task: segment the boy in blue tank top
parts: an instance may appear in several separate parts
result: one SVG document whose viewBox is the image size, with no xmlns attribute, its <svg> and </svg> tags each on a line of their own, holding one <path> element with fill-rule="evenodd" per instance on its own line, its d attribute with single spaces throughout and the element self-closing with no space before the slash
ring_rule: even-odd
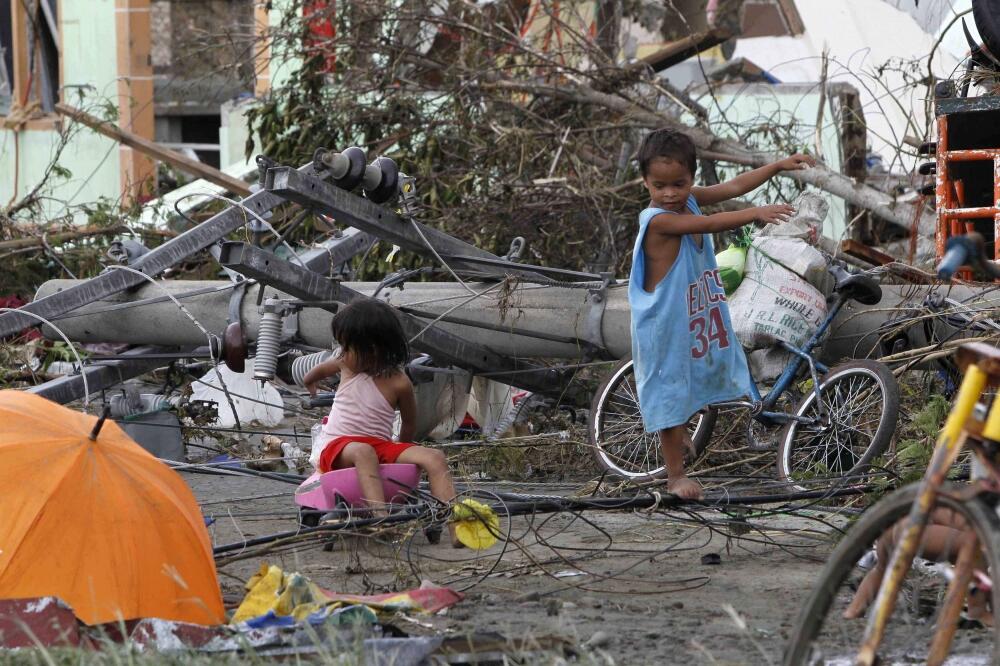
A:
<svg viewBox="0 0 1000 666">
<path fill-rule="evenodd" d="M 749 394 L 751 379 L 744 354 L 734 333 L 715 259 L 711 234 L 737 228 L 755 222 L 773 224 L 785 221 L 795 210 L 784 203 L 704 216 L 698 206 L 718 203 L 747 194 L 784 170 L 802 169 L 816 165 L 812 157 L 799 154 L 740 175 L 724 183 L 706 187 L 694 186 L 696 147 L 685 134 L 663 129 L 648 134 L 637 154 L 644 184 L 650 196 L 649 206 L 641 212 L 629 283 L 633 361 L 639 402 L 646 432 L 658 432 L 668 476 L 668 490 L 685 499 L 701 499 L 702 487 L 684 474 L 684 455 L 692 446 L 685 424 L 700 410 L 713 403 L 738 399 Z"/>
</svg>

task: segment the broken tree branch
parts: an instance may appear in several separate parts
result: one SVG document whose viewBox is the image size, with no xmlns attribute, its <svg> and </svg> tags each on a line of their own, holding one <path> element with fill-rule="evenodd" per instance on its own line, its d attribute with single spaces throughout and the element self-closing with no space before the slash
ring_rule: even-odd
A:
<svg viewBox="0 0 1000 666">
<path fill-rule="evenodd" d="M 47 235 L 27 236 L 4 241 L 0 241 L 0 250 L 7 250 L 33 248 L 43 248 L 45 243 L 54 244 L 60 244 L 68 241 L 79 240 L 90 237 L 113 234 L 130 230 L 126 225 L 115 225 L 113 226 L 92 226 L 77 230 L 63 232 Z M 168 237 L 176 235 L 170 232 L 158 230 L 144 230 L 144 233 Z"/>
<path fill-rule="evenodd" d="M 69 105 L 57 102 L 54 109 L 59 113 L 73 119 L 105 136 L 135 149 L 152 158 L 169 164 L 185 172 L 213 183 L 233 193 L 245 196 L 250 194 L 249 186 L 244 182 L 210 166 L 189 158 L 177 152 L 166 148 L 135 134 Z"/>
<path fill-rule="evenodd" d="M 783 156 L 757 152 L 738 142 L 720 137 L 702 128 L 688 126 L 676 118 L 643 108 L 627 98 L 598 91 L 584 84 L 568 82 L 559 86 L 513 81 L 497 80 L 480 85 L 485 88 L 495 88 L 605 107 L 633 120 L 651 127 L 673 127 L 686 133 L 706 156 L 713 154 L 719 159 L 756 167 L 763 166 Z M 852 204 L 869 210 L 876 215 L 906 229 L 912 228 L 915 211 L 913 206 L 893 202 L 891 197 L 869 186 L 857 183 L 842 174 L 819 166 L 809 169 L 781 173 L 783 176 L 828 192 Z M 926 217 L 931 217 L 930 213 L 922 213 Z"/>
</svg>

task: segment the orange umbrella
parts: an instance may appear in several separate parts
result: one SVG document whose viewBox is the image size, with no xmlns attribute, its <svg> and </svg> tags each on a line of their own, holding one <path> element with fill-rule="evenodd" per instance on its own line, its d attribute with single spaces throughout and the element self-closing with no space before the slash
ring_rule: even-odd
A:
<svg viewBox="0 0 1000 666">
<path fill-rule="evenodd" d="M 71 605 L 76 615 L 87 624 L 151 617 L 203 624 L 219 624 L 225 619 L 209 536 L 194 496 L 180 476 L 132 441 L 115 423 L 77 412 L 32 394 L 5 389 L 0 396 L 0 598 L 58 596 Z"/>
</svg>

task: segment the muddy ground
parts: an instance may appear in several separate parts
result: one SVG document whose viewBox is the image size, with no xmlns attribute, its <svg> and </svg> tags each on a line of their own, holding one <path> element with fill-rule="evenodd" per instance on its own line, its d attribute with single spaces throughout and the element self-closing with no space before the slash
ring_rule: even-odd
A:
<svg viewBox="0 0 1000 666">
<path fill-rule="evenodd" d="M 841 532 L 866 504 L 862 496 L 831 503 L 799 502 L 793 516 L 782 503 L 756 507 L 760 513 L 741 519 L 729 509 L 588 511 L 580 514 L 560 513 L 502 519 L 500 529 L 512 537 L 481 553 L 453 549 L 445 542 L 432 546 L 415 523 L 366 534 L 338 536 L 327 553 L 318 539 L 265 553 L 254 550 L 221 560 L 220 577 L 227 606 L 234 609 L 245 592 L 243 584 L 265 561 L 302 574 L 336 592 L 373 593 L 411 589 L 426 581 L 464 592 L 464 601 L 437 616 L 396 616 L 391 623 L 405 634 L 468 637 L 491 632 L 502 636 L 503 651 L 512 656 L 525 646 L 538 649 L 510 663 L 539 663 L 650 664 L 779 664 L 793 623 Z M 544 424 L 543 430 L 567 428 L 557 440 L 534 448 L 490 445 L 449 450 L 449 461 L 463 490 L 567 496 L 594 493 L 600 473 L 578 427 L 558 419 Z M 212 523 L 209 529 L 215 545 L 240 543 L 245 539 L 295 530 L 298 524 L 292 494 L 296 485 L 258 477 L 210 475 L 182 472 Z M 710 502 L 786 491 L 773 481 L 774 453 L 747 452 L 740 437 L 733 446 L 721 435 L 695 469 L 703 472 Z M 961 630 L 955 640 L 974 654 L 989 648 L 989 632 L 981 629 Z M 899 644 L 901 656 L 925 642 L 926 626 Z M 963 666 L 990 662 L 984 657 L 948 661 Z M 828 654 L 829 663 L 850 663 L 848 650 L 844 655 Z M 615 482 L 606 478 L 599 491 L 615 494 Z M 286 431 L 294 423 L 302 432 L 302 419 L 290 419 L 279 428 Z M 717 434 L 740 430 L 735 420 Z M 905 657 L 889 663 L 921 663 Z"/>
<path fill-rule="evenodd" d="M 465 600 L 440 616 L 400 618 L 395 624 L 409 634 L 443 633 L 458 636 L 493 630 L 509 638 L 564 639 L 572 645 L 586 645 L 598 663 L 633 664 L 676 663 L 761 664 L 778 662 L 790 625 L 830 546 L 829 529 L 811 520 L 780 515 L 752 522 L 764 530 L 733 536 L 726 525 L 706 526 L 700 522 L 726 518 L 713 510 L 692 515 L 621 511 L 594 512 L 581 517 L 563 513 L 502 521 L 514 536 L 501 556 L 502 543 L 481 554 L 428 543 L 425 537 L 402 528 L 381 535 L 338 538 L 331 553 L 314 546 L 290 552 L 257 556 L 223 565 L 221 579 L 227 601 L 236 602 L 244 594 L 241 582 L 254 573 L 264 560 L 306 575 L 324 587 L 341 592 L 370 593 L 418 586 L 421 579 L 465 590 Z M 203 509 L 217 520 L 210 528 L 215 545 L 295 528 L 294 516 L 250 516 L 246 513 L 289 512 L 292 486 L 268 479 L 184 474 L 200 501 L 212 502 Z M 570 483 L 555 488 L 491 486 L 508 492 L 568 493 Z M 276 493 L 284 496 L 224 503 L 219 500 Z"/>
</svg>

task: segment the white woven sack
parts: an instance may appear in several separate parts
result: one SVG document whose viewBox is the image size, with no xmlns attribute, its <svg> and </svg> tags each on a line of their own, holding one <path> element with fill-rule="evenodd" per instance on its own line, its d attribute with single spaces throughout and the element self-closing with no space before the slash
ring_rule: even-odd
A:
<svg viewBox="0 0 1000 666">
<path fill-rule="evenodd" d="M 758 253 L 757 261 L 761 262 L 768 259 L 788 269 L 818 289 L 823 290 L 829 278 L 826 258 L 816 249 L 803 240 L 789 237 L 755 237 L 748 251 L 745 273 L 749 274 L 751 269 L 751 259 L 749 255 L 754 252 Z"/>
<path fill-rule="evenodd" d="M 743 282 L 729 300 L 732 322 L 738 339 L 745 349 L 752 350 L 766 348 L 783 341 L 799 347 L 815 332 L 827 313 L 826 300 L 822 293 L 806 281 L 778 262 L 751 246 L 747 259 L 747 267 Z"/>
</svg>

